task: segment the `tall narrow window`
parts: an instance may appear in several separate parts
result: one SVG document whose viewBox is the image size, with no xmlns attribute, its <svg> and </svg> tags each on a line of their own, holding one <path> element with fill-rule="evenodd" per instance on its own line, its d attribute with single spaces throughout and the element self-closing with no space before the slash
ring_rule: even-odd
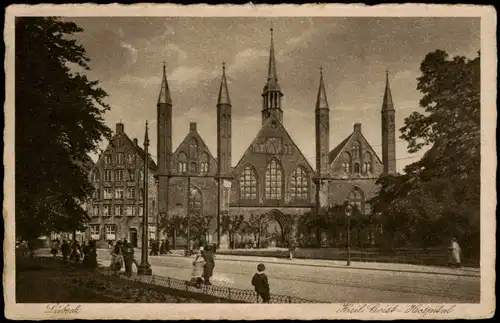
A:
<svg viewBox="0 0 500 323">
<path fill-rule="evenodd" d="M 251 167 L 247 165 L 240 176 L 240 198 L 242 199 L 253 200 L 257 199 L 257 183 L 256 176 L 254 171 Z"/>
<path fill-rule="evenodd" d="M 105 170 L 104 177 L 104 181 L 112 181 L 112 170 Z"/>
<path fill-rule="evenodd" d="M 133 164 L 135 161 L 135 153 L 132 151 L 130 151 L 127 155 L 127 161 L 129 164 Z"/>
<path fill-rule="evenodd" d="M 364 153 L 364 162 L 363 173 L 372 173 L 372 154 L 368 151 Z"/>
<path fill-rule="evenodd" d="M 190 158 L 197 158 L 198 156 L 198 143 L 196 139 L 194 138 L 192 139 L 191 140 L 189 146 L 189 152 Z"/>
<path fill-rule="evenodd" d="M 123 188 L 116 188 L 115 191 L 115 199 L 123 199 L 124 195 L 124 191 Z"/>
<path fill-rule="evenodd" d="M 99 169 L 96 168 L 93 172 L 92 175 L 92 180 L 95 182 L 99 182 L 100 180 L 100 173 Z"/>
<path fill-rule="evenodd" d="M 200 170 L 201 174 L 207 174 L 209 170 L 208 165 L 209 157 L 207 153 L 203 153 L 201 157 Z"/>
<path fill-rule="evenodd" d="M 116 156 L 116 163 L 120 165 L 123 164 L 124 164 L 124 154 L 122 153 L 117 153 Z"/>
<path fill-rule="evenodd" d="M 123 179 L 123 170 L 119 169 L 121 170 L 115 170 L 115 180 L 118 181 L 122 181 Z"/>
<path fill-rule="evenodd" d="M 348 199 L 351 205 L 355 205 L 362 214 L 364 214 L 364 195 L 362 191 L 358 188 L 356 186 L 348 195 Z"/>
<path fill-rule="evenodd" d="M 265 176 L 265 199 L 272 200 L 278 200 L 282 198 L 282 174 L 281 169 L 277 162 L 274 158 L 268 165 L 266 169 Z"/>
<path fill-rule="evenodd" d="M 195 162 L 191 162 L 190 165 L 190 172 L 192 173 L 196 173 L 197 171 L 197 163 Z"/>
<path fill-rule="evenodd" d="M 185 153 L 184 152 L 180 152 L 177 159 L 178 159 L 178 172 L 181 173 L 185 173 L 187 170 L 187 157 Z"/>
<path fill-rule="evenodd" d="M 190 190 L 189 199 L 189 211 L 192 215 L 197 216 L 201 216 L 202 212 L 202 195 L 199 189 L 197 188 L 193 188 Z"/>
<path fill-rule="evenodd" d="M 308 178 L 306 173 L 302 167 L 297 167 L 291 175 L 289 179 L 289 183 L 290 193 L 291 198 L 297 200 L 308 200 Z"/>
<path fill-rule="evenodd" d="M 356 141 L 352 144 L 352 154 L 353 158 L 359 158 L 361 155 L 361 146 L 360 142 Z"/>
<path fill-rule="evenodd" d="M 127 172 L 127 176 L 129 181 L 131 181 L 135 180 L 135 170 L 133 169 L 128 169 Z"/>
<path fill-rule="evenodd" d="M 354 174 L 359 175 L 360 173 L 360 167 L 359 163 L 355 163 L 354 166 Z"/>
<path fill-rule="evenodd" d="M 143 181 L 144 179 L 144 173 L 143 169 L 140 169 L 139 172 L 139 181 Z"/>
<path fill-rule="evenodd" d="M 106 154 L 104 158 L 105 164 L 111 164 L 112 162 L 112 156 L 110 154 Z"/>
<path fill-rule="evenodd" d="M 342 155 L 342 167 L 344 172 L 346 173 L 350 173 L 351 161 L 352 160 L 351 156 L 348 152 L 344 152 Z"/>
<path fill-rule="evenodd" d="M 135 199 L 135 187 L 128 187 L 127 190 L 127 198 L 130 199 Z"/>
<path fill-rule="evenodd" d="M 122 216 L 123 214 L 123 205 L 115 205 L 115 216 Z"/>
</svg>

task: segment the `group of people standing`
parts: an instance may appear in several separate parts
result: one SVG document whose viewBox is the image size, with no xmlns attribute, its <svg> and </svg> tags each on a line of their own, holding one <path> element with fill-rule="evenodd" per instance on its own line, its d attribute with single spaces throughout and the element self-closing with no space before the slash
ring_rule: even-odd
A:
<svg viewBox="0 0 500 323">
<path fill-rule="evenodd" d="M 209 279 L 213 276 L 213 272 L 215 265 L 215 259 L 214 248 L 208 245 L 204 247 L 200 247 L 194 251 L 194 255 L 195 259 L 193 262 L 193 270 L 191 280 L 195 283 L 197 288 L 201 288 L 202 284 L 208 285 L 212 285 Z"/>
<path fill-rule="evenodd" d="M 171 254 L 172 253 L 170 249 L 170 244 L 169 240 L 162 239 L 161 242 L 155 239 L 151 239 L 150 242 L 151 249 L 150 250 L 150 254 L 151 256 L 156 255 L 164 255 L 169 253 Z"/>
<path fill-rule="evenodd" d="M 121 270 L 124 266 L 126 275 L 131 276 L 132 274 L 132 266 L 135 262 L 134 255 L 134 249 L 131 243 L 128 242 L 127 239 L 123 239 L 123 241 L 119 240 L 114 245 L 111 250 L 111 262 L 110 267 L 113 272 L 117 275 Z"/>
<path fill-rule="evenodd" d="M 58 238 L 52 241 L 50 251 L 54 259 L 61 250 L 63 260 L 66 262 L 70 261 L 76 264 L 82 264 L 82 267 L 89 269 L 93 269 L 97 268 L 97 249 L 95 240 L 90 240 L 88 243 L 82 242 L 81 246 L 77 240 L 75 240 L 71 243 L 64 239 L 61 244 Z"/>
</svg>

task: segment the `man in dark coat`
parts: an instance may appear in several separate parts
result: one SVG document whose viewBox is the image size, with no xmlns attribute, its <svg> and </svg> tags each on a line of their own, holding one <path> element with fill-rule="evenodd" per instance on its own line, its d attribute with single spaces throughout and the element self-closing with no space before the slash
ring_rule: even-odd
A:
<svg viewBox="0 0 500 323">
<path fill-rule="evenodd" d="M 215 266 L 214 255 L 214 254 L 210 246 L 206 245 L 205 249 L 203 252 L 203 257 L 206 263 L 205 263 L 203 272 L 204 280 L 206 285 L 213 285 L 210 283 L 210 279 L 213 275 L 213 270 Z"/>
<path fill-rule="evenodd" d="M 131 274 L 132 276 L 132 265 L 134 261 L 134 250 L 132 246 L 127 240 L 128 239 L 124 239 L 123 245 L 122 249 L 125 266 L 125 274 L 130 276 Z"/>
</svg>

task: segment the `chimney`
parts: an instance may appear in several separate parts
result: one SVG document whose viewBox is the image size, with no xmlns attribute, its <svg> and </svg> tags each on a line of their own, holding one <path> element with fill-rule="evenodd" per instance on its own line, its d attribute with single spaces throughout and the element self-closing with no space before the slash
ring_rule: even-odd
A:
<svg viewBox="0 0 500 323">
<path fill-rule="evenodd" d="M 195 122 L 190 122 L 190 131 L 196 131 L 197 129 L 197 123 Z"/>
<path fill-rule="evenodd" d="M 354 126 L 354 132 L 360 132 L 361 134 L 361 128 L 362 124 L 360 123 L 355 123 Z"/>
<path fill-rule="evenodd" d="M 133 142 L 135 146 L 138 146 L 138 142 L 137 138 L 133 138 Z"/>
<path fill-rule="evenodd" d="M 124 124 L 120 122 L 121 123 L 117 123 L 116 126 L 116 132 L 117 134 L 124 133 Z"/>
</svg>

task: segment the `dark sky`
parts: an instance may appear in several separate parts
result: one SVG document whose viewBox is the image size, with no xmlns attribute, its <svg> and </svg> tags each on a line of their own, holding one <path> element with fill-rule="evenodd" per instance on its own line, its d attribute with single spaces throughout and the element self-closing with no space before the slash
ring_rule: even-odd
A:
<svg viewBox="0 0 500 323">
<path fill-rule="evenodd" d="M 222 61 L 226 62 L 230 93 L 233 106 L 233 166 L 237 163 L 261 126 L 261 93 L 266 79 L 270 40 L 269 28 L 273 23 L 278 75 L 284 96 L 283 106 L 285 127 L 309 161 L 314 165 L 314 110 L 319 81 L 319 65 L 323 66 L 324 75 L 330 107 L 331 149 L 351 133 L 354 122 L 362 122 L 364 134 L 380 156 L 381 140 L 380 110 L 385 82 L 385 69 L 389 70 L 393 98 L 396 109 L 396 126 L 400 129 L 409 113 L 419 109 L 418 102 L 421 96 L 416 87 L 420 64 L 426 54 L 437 49 L 445 50 L 451 55 L 475 56 L 480 47 L 480 18 L 431 18 L 355 17 L 274 18 L 150 17 L 74 17 L 66 19 L 75 22 L 86 30 L 77 37 L 85 47 L 91 60 L 90 78 L 100 80 L 104 89 L 110 94 L 107 101 L 112 107 L 105 119 L 112 127 L 121 120 L 125 125 L 126 134 L 143 140 L 145 119 L 149 120 L 152 129 L 156 129 L 156 106 L 161 78 L 162 62 L 166 63 L 173 104 L 174 124 L 173 132 L 174 150 L 187 133 L 190 121 L 198 122 L 198 129 L 214 155 L 216 154 L 216 103 L 220 81 Z M 398 171 L 419 157 L 421 152 L 412 157 L 406 151 L 406 143 L 397 138 Z M 152 155 L 156 158 L 156 131 L 150 133 Z"/>
</svg>

